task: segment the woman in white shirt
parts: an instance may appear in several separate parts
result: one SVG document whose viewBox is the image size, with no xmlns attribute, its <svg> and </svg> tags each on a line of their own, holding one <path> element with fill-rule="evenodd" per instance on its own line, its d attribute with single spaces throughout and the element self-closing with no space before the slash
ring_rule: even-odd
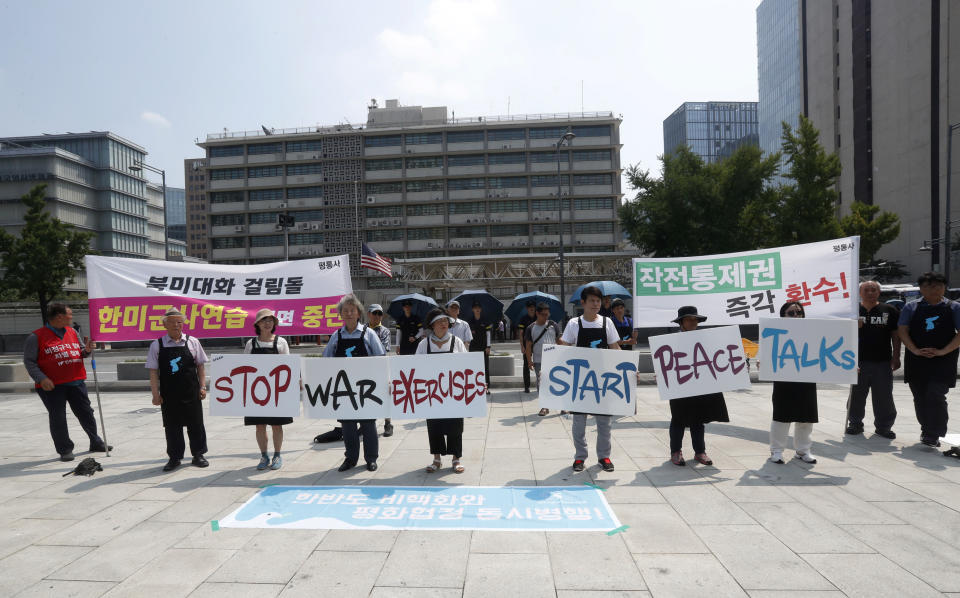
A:
<svg viewBox="0 0 960 598">
<path fill-rule="evenodd" d="M 425 469 L 429 473 L 434 473 L 442 467 L 441 457 L 448 454 L 453 456 L 452 466 L 454 473 L 463 473 L 464 469 L 460 461 L 462 454 L 462 438 L 464 426 L 464 418 L 438 418 L 427 420 L 427 426 L 430 450 L 434 457 L 433 462 Z M 427 314 L 425 321 L 427 332 L 423 341 L 417 346 L 416 354 L 420 355 L 467 352 L 466 346 L 459 338 L 450 333 L 451 318 L 440 309 L 435 309 Z"/>
<path fill-rule="evenodd" d="M 257 469 L 264 470 L 268 468 L 275 470 L 282 468 L 281 448 L 283 440 L 283 430 L 282 426 L 293 422 L 293 417 L 244 417 L 244 425 L 256 425 L 256 439 L 261 453 L 261 457 Z M 290 354 L 289 347 L 287 341 L 274 333 L 279 322 L 274 311 L 264 307 L 256 313 L 254 327 L 258 336 L 248 341 L 244 349 L 245 354 Z M 274 451 L 272 461 L 268 457 L 268 442 L 266 429 L 268 425 L 272 427 Z"/>
</svg>

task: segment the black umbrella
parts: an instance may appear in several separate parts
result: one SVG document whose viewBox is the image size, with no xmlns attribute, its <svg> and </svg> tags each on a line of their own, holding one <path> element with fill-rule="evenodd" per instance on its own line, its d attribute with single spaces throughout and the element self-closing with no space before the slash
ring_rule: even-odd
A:
<svg viewBox="0 0 960 598">
<path fill-rule="evenodd" d="M 502 319 L 504 304 L 484 289 L 477 290 L 465 290 L 455 298 L 461 305 L 461 316 L 467 317 L 472 314 L 472 307 L 474 303 L 480 304 L 482 309 L 481 318 L 487 322 L 496 322 Z"/>
<path fill-rule="evenodd" d="M 437 303 L 431 297 L 415 293 L 397 296 L 390 303 L 387 312 L 396 322 L 403 314 L 402 304 L 406 301 L 410 301 L 412 304 L 411 314 L 416 316 L 422 321 L 431 309 L 438 307 Z"/>
</svg>

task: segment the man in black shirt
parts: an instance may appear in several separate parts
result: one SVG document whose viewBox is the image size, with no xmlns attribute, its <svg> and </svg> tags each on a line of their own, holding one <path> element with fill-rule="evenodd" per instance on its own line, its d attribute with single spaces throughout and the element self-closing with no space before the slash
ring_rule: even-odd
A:
<svg viewBox="0 0 960 598">
<path fill-rule="evenodd" d="M 517 322 L 518 335 L 521 340 L 521 350 L 523 346 L 523 339 L 526 328 L 536 321 L 536 305 L 534 301 L 527 301 L 526 308 L 527 313 Z M 522 373 L 525 393 L 530 393 L 531 378 L 530 373 L 530 366 L 526 355 L 523 351 L 523 366 Z"/>
<path fill-rule="evenodd" d="M 403 315 L 396 322 L 399 337 L 397 343 L 399 355 L 410 355 L 415 353 L 418 342 L 417 336 L 421 328 L 421 324 L 420 320 L 417 316 L 412 314 L 412 301 L 405 301 L 402 303 Z"/>
<path fill-rule="evenodd" d="M 846 434 L 853 435 L 863 434 L 863 422 L 867 394 L 871 392 L 874 416 L 875 433 L 890 440 L 896 437 L 892 429 L 897 413 L 892 396 L 893 372 L 900 368 L 901 341 L 897 333 L 898 310 L 892 306 L 879 303 L 880 287 L 876 281 L 867 281 L 860 284 L 859 331 L 859 364 L 858 383 L 850 388 Z"/>
<path fill-rule="evenodd" d="M 492 325 L 488 323 L 484 320 L 480 303 L 474 302 L 472 306 L 472 316 L 465 320 L 471 330 L 472 338 L 467 349 L 471 352 L 484 352 L 484 359 L 485 374 L 488 390 L 490 387 L 489 364 Z"/>
</svg>

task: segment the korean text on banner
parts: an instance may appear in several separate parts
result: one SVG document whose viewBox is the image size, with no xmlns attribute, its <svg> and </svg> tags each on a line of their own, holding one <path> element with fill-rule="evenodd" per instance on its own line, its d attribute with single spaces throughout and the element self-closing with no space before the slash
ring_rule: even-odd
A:
<svg viewBox="0 0 960 598">
<path fill-rule="evenodd" d="M 749 374 L 738 327 L 726 326 L 722 327 L 654 336 L 649 339 L 652 359 L 661 400 L 666 400 L 732 390 L 750 388 Z"/>
<path fill-rule="evenodd" d="M 438 354 L 394 356 L 389 357 L 392 396 L 391 419 L 416 419 L 482 417 L 487 415 L 487 384 L 482 353 L 442 353 Z"/>
<path fill-rule="evenodd" d="M 835 240 L 739 253 L 679 258 L 634 258 L 633 265 L 634 322 L 636 327 L 660 327 L 671 324 L 680 306 L 695 304 L 701 314 L 707 316 L 710 324 L 738 324 L 757 323 L 760 317 L 770 317 L 779 314 L 779 306 L 788 301 L 800 301 L 809 316 L 824 318 L 855 318 L 858 312 L 859 236 Z"/>
<path fill-rule="evenodd" d="M 305 416 L 313 418 L 338 419 L 379 419 L 390 417 L 391 401 L 389 363 L 392 357 L 332 357 L 328 358 L 303 358 L 305 405 Z"/>
<path fill-rule="evenodd" d="M 836 320 L 793 318 L 761 318 L 759 328 L 759 378 L 766 381 L 787 381 L 853 384 L 857 383 L 858 347 L 858 330 L 856 320 Z"/>
<path fill-rule="evenodd" d="M 201 264 L 93 256 L 86 256 L 90 311 L 90 331 L 93 339 L 102 342 L 154 339 L 164 334 L 163 315 L 170 308 L 178 308 L 185 316 L 184 333 L 200 338 L 227 337 L 247 335 L 253 332 L 253 318 L 259 309 L 266 307 L 276 311 L 279 332 L 284 335 L 306 335 L 329 334 L 343 326 L 336 311 L 337 301 L 352 290 L 348 255 L 327 258 L 248 265 Z"/>
<path fill-rule="evenodd" d="M 552 345 L 543 348 L 541 372 L 545 375 L 539 390 L 539 407 L 584 413 L 618 415 L 634 415 L 636 408 L 635 397 L 637 364 L 635 355 L 631 352 Z"/>
<path fill-rule="evenodd" d="M 211 393 L 208 399 L 211 416 L 290 417 L 300 416 L 300 357 L 295 355 L 247 354 L 213 354 L 210 363 Z"/>
</svg>

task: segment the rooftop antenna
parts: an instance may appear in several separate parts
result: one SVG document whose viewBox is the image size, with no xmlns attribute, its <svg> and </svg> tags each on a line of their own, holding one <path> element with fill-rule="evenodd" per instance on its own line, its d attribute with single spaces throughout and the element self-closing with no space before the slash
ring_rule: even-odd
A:
<svg viewBox="0 0 960 598">
<path fill-rule="evenodd" d="M 511 100 L 510 96 L 508 96 L 507 109 L 507 116 L 511 115 L 510 114 L 510 106 Z"/>
<path fill-rule="evenodd" d="M 272 129 L 268 129 L 266 126 L 262 125 L 261 124 L 261 128 L 266 136 L 267 134 L 268 136 L 273 134 L 273 130 Z"/>
</svg>

